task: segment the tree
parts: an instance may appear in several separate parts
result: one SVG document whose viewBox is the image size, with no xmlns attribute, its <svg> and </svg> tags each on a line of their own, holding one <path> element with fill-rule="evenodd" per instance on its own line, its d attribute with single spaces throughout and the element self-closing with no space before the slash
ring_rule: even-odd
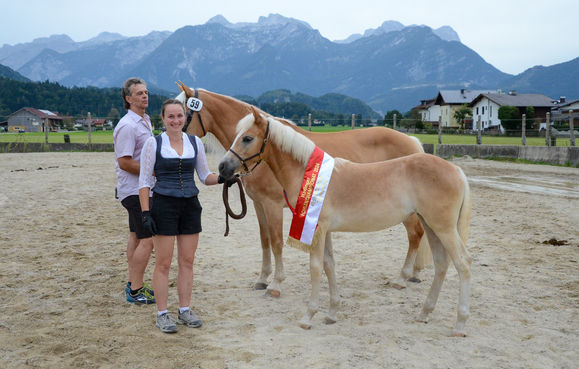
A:
<svg viewBox="0 0 579 369">
<path fill-rule="evenodd" d="M 517 107 L 506 105 L 500 107 L 498 113 L 498 117 L 501 121 L 501 124 L 505 130 L 509 131 L 510 130 L 517 130 L 521 128 L 521 115 L 519 110 Z"/>
<path fill-rule="evenodd" d="M 472 117 L 472 109 L 467 106 L 467 104 L 463 104 L 454 112 L 453 117 L 460 125 L 461 129 L 464 129 L 464 121 L 468 116 Z"/>
<path fill-rule="evenodd" d="M 393 125 L 394 115 L 395 113 L 396 115 L 398 123 L 402 118 L 404 116 L 397 110 L 390 110 L 392 111 L 388 111 L 385 116 L 383 122 L 385 126 L 391 126 Z"/>
</svg>

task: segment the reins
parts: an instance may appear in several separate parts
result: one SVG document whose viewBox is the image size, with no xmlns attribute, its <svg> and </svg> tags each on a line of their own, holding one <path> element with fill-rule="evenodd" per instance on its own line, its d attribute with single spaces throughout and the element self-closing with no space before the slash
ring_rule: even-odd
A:
<svg viewBox="0 0 579 369">
<path fill-rule="evenodd" d="M 230 216 L 231 217 L 237 220 L 241 219 L 246 215 L 247 209 L 245 194 L 243 188 L 240 178 L 236 177 L 234 183 L 237 183 L 240 193 L 240 199 L 242 208 L 240 214 L 235 214 L 229 205 L 229 200 L 228 191 L 230 186 L 224 183 L 223 188 L 222 196 L 224 205 L 226 210 L 226 230 L 224 236 L 227 237 L 229 233 L 229 224 L 228 220 Z"/>
</svg>

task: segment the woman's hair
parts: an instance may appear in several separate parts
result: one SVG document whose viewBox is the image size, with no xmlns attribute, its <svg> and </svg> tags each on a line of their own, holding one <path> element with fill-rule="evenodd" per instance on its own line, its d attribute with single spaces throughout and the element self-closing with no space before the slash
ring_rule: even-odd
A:
<svg viewBox="0 0 579 369">
<path fill-rule="evenodd" d="M 165 112 L 166 106 L 168 105 L 175 104 L 181 106 L 184 112 L 186 112 L 184 104 L 179 100 L 170 98 L 164 101 L 161 108 L 161 117 L 163 117 Z"/>
<path fill-rule="evenodd" d="M 125 109 L 129 110 L 130 109 L 130 105 L 126 100 L 126 96 L 132 96 L 131 93 L 131 88 L 133 85 L 140 84 L 146 85 L 145 81 L 143 79 L 135 77 L 133 77 L 128 79 L 123 83 L 122 87 L 122 91 L 121 91 Z"/>
</svg>

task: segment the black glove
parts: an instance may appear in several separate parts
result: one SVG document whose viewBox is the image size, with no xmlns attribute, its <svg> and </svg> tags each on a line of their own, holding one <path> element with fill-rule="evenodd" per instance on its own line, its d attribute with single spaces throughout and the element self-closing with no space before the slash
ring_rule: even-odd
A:
<svg viewBox="0 0 579 369">
<path fill-rule="evenodd" d="M 239 179 L 239 174 L 237 174 L 235 175 L 229 179 L 225 179 L 220 175 L 218 176 L 217 183 L 219 184 L 223 183 L 228 187 L 230 187 L 237 182 L 238 177 Z"/>
<path fill-rule="evenodd" d="M 143 211 L 142 214 L 142 220 L 144 228 L 149 231 L 152 235 L 156 235 L 157 233 L 157 228 L 153 218 L 152 217 L 150 213 L 150 211 Z"/>
</svg>

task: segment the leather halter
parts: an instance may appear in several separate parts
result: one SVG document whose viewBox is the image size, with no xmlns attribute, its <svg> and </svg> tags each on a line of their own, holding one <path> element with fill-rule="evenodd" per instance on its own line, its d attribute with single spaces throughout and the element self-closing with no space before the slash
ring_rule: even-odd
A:
<svg viewBox="0 0 579 369">
<path fill-rule="evenodd" d="M 183 132 L 187 132 L 188 126 L 189 126 L 192 119 L 194 113 L 197 112 L 198 114 L 199 121 L 203 132 L 204 137 L 207 133 L 204 126 L 201 115 L 200 111 L 192 111 L 189 107 L 188 109 L 186 122 L 182 130 Z M 195 87 L 194 89 L 195 95 L 194 97 L 198 99 L 198 91 Z"/>
<path fill-rule="evenodd" d="M 235 155 L 240 161 L 244 168 L 246 172 L 246 173 L 251 174 L 256 167 L 262 162 L 262 155 L 264 151 L 269 138 L 269 120 L 266 129 L 264 138 L 260 149 L 259 152 L 251 156 L 244 158 L 243 158 L 230 148 L 229 151 Z M 259 159 L 253 167 L 252 167 L 250 171 L 247 165 L 246 162 L 254 158 L 259 156 Z"/>
</svg>

